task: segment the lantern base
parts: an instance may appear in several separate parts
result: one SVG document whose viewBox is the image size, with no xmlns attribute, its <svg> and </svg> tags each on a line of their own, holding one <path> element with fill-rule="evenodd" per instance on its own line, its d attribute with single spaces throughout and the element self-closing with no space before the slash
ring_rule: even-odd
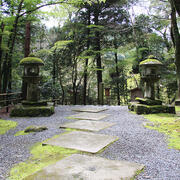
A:
<svg viewBox="0 0 180 180">
<path fill-rule="evenodd" d="M 180 106 L 180 99 L 177 99 L 175 102 L 175 106 Z"/>
<path fill-rule="evenodd" d="M 54 106 L 32 106 L 22 105 L 18 105 L 13 109 L 12 110 L 10 114 L 11 117 L 47 117 L 52 115 L 53 113 L 54 115 Z"/>
<path fill-rule="evenodd" d="M 22 101 L 22 105 L 27 106 L 47 106 L 47 101 L 36 101 L 38 102 L 32 101 Z"/>
<path fill-rule="evenodd" d="M 131 102 L 130 104 L 129 102 L 128 108 L 130 111 L 134 111 L 137 114 L 149 114 L 164 113 L 168 113 L 173 114 L 177 113 L 175 111 L 175 106 L 159 105 L 150 105 L 140 104 L 136 102 Z"/>
<path fill-rule="evenodd" d="M 141 98 L 137 97 L 135 100 L 139 102 L 140 104 L 151 105 L 162 105 L 162 101 L 158 99 L 154 100 L 153 100 L 149 98 Z"/>
</svg>

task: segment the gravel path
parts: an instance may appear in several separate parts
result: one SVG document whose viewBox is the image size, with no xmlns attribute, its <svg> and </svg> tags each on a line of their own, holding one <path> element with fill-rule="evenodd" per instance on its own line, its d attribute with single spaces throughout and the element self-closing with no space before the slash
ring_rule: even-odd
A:
<svg viewBox="0 0 180 180">
<path fill-rule="evenodd" d="M 126 106 L 108 106 L 108 110 L 103 113 L 111 114 L 112 115 L 102 120 L 103 121 L 112 122 L 117 124 L 112 127 L 106 129 L 97 133 L 109 134 L 108 135 L 118 136 L 119 140 L 112 144 L 108 147 L 102 153 L 94 155 L 114 160 L 125 160 L 140 163 L 145 165 L 146 167 L 143 173 L 142 173 L 136 178 L 139 180 L 149 179 L 154 180 L 180 180 L 180 152 L 176 150 L 172 149 L 168 149 L 165 135 L 161 134 L 154 130 L 150 130 L 142 126 L 142 123 L 148 121 L 141 116 L 129 113 Z M 5 135 L 0 135 L 0 180 L 5 180 L 11 167 L 15 164 L 26 160 L 30 156 L 29 152 L 29 148 L 36 142 L 40 142 L 57 134 L 64 132 L 64 130 L 58 129 L 59 125 L 65 122 L 70 122 L 73 120 L 67 120 L 66 117 L 76 113 L 70 110 L 76 106 L 58 106 L 54 115 L 50 117 L 30 118 L 7 118 L 18 122 L 18 126 L 13 130 L 8 131 Z M 43 132 L 37 133 L 30 133 L 29 135 L 21 136 L 13 136 L 18 131 L 24 130 L 27 126 L 31 125 L 40 125 L 47 126 L 48 130 Z"/>
</svg>

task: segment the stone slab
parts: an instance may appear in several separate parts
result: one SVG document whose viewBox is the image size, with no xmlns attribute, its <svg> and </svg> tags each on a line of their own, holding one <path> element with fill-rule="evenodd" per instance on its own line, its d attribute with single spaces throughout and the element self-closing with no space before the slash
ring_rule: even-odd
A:
<svg viewBox="0 0 180 180">
<path fill-rule="evenodd" d="M 74 179 L 81 180 L 79 179 L 86 180 L 118 180 L 122 179 L 125 180 L 129 180 L 133 178 L 136 174 L 136 173 L 144 168 L 144 165 L 129 162 L 125 161 L 118 161 L 110 160 L 99 157 L 90 156 L 77 154 L 73 154 L 73 155 L 66 158 L 37 172 L 29 177 L 25 178 L 25 180 L 76 180 Z"/>
<path fill-rule="evenodd" d="M 66 148 L 74 149 L 78 150 L 92 153 L 96 153 L 111 143 L 118 139 L 117 137 L 113 137 L 108 135 L 98 134 L 93 133 L 89 132 L 76 131 L 72 131 L 72 132 L 65 134 L 62 135 L 58 137 L 48 141 L 45 143 L 43 144 L 58 146 Z"/>
<path fill-rule="evenodd" d="M 68 118 L 76 119 L 89 120 L 100 120 L 107 117 L 108 116 L 110 116 L 108 114 L 100 113 L 92 113 L 82 112 L 84 113 L 74 114 L 76 115 L 72 115 Z"/>
<path fill-rule="evenodd" d="M 86 107 L 82 108 L 72 109 L 73 111 L 82 112 L 89 112 L 96 113 L 101 112 L 107 110 L 107 108 L 103 107 Z"/>
<path fill-rule="evenodd" d="M 82 120 L 81 120 L 79 121 L 78 121 L 70 123 L 63 124 L 59 127 L 62 128 L 68 128 L 75 129 L 84 130 L 95 131 L 99 131 L 101 130 L 112 126 L 116 124 L 114 123 L 96 121 Z"/>
</svg>

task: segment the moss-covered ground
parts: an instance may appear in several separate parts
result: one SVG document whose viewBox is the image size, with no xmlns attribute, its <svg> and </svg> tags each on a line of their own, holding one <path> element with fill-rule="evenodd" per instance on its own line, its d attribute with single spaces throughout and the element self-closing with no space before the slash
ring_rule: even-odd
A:
<svg viewBox="0 0 180 180">
<path fill-rule="evenodd" d="M 148 122 L 147 125 L 145 127 L 156 130 L 167 135 L 168 139 L 168 145 L 171 149 L 172 148 L 180 150 L 180 118 L 173 114 L 166 114 L 160 113 L 162 114 L 154 114 L 144 115 L 144 117 L 154 123 L 152 124 L 154 125 L 150 124 L 148 126 Z M 180 111 L 180 107 L 176 107 L 176 112 Z"/>
<path fill-rule="evenodd" d="M 45 167 L 58 161 L 66 157 L 72 155 L 70 154 L 78 153 L 78 151 L 59 147 L 55 146 L 46 145 L 45 147 L 43 144 L 45 141 L 44 142 L 35 144 L 31 149 L 30 154 L 31 152 L 31 157 L 26 161 L 18 164 L 13 167 L 10 172 L 10 176 L 9 179 L 12 180 L 20 180 L 40 170 Z M 56 136 L 52 137 L 54 138 L 58 137 Z"/>
<path fill-rule="evenodd" d="M 16 132 L 16 134 L 14 136 L 26 135 L 30 134 L 23 131 L 25 130 Z"/>
<path fill-rule="evenodd" d="M 6 120 L 4 120 L 0 119 L 0 135 L 4 134 L 9 130 L 16 127 L 17 126 L 17 122 Z"/>
</svg>

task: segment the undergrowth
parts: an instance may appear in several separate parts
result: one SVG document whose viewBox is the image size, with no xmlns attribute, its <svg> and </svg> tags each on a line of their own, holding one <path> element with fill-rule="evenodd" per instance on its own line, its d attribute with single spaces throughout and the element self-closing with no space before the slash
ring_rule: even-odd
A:
<svg viewBox="0 0 180 180">
<path fill-rule="evenodd" d="M 171 149 L 172 148 L 180 150 L 180 116 L 179 119 L 176 115 L 170 114 L 166 114 L 160 113 L 162 114 L 154 114 L 144 115 L 144 117 L 152 122 L 153 122 L 153 126 L 148 124 L 144 127 L 150 128 L 148 129 L 153 129 L 165 134 L 168 136 L 168 145 Z M 178 107 L 177 109 L 179 110 L 180 108 Z"/>
</svg>

